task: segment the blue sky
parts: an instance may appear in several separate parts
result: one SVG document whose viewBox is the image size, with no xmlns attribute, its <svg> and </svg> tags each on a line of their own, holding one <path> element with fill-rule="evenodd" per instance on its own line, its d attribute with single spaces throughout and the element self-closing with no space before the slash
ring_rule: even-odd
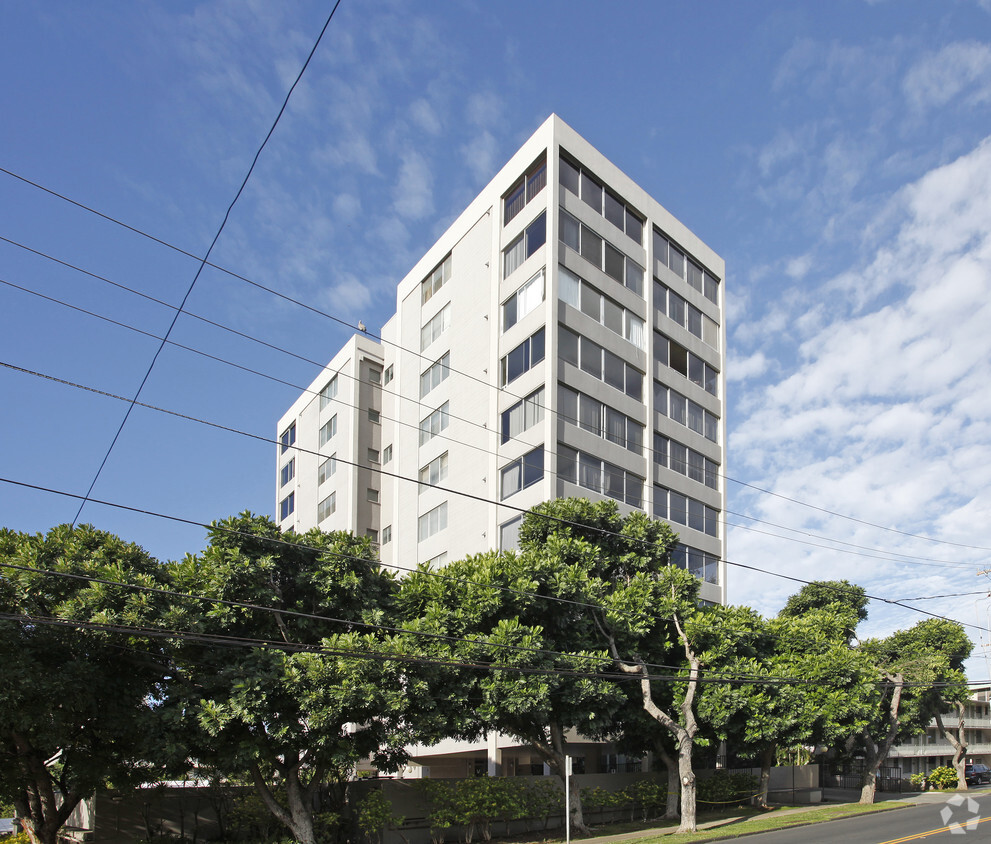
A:
<svg viewBox="0 0 991 844">
<path fill-rule="evenodd" d="M 806 579 L 846 577 L 889 600 L 966 593 L 964 597 L 919 601 L 918 606 L 986 627 L 991 604 L 982 596 L 991 543 L 991 0 L 924 2 L 470 3 L 344 0 L 213 252 L 213 262 L 345 321 L 378 329 L 393 311 L 395 284 L 547 114 L 555 111 L 721 254 L 727 263 L 729 561 Z M 330 3 L 204 2 L 10 3 L 0 10 L 0 166 L 196 255 L 203 255 L 328 12 Z M 177 306 L 198 269 L 195 261 L 0 172 L 0 238 L 0 269 L 0 361 L 119 395 L 134 394 L 159 341 L 33 295 L 51 296 L 161 338 L 175 312 L 28 251 L 25 246 Z M 197 282 L 186 309 L 291 353 L 279 352 L 182 314 L 172 340 L 264 374 L 266 378 L 172 345 L 164 349 L 141 397 L 150 404 L 271 439 L 276 420 L 351 332 L 345 326 L 208 268 Z M 272 512 L 275 449 L 266 442 L 136 407 L 93 493 L 98 498 L 202 522 L 238 511 Z M 0 477 L 76 493 L 85 492 L 125 411 L 124 403 L 1 366 Z M 82 516 L 168 559 L 203 547 L 203 530 L 89 503 Z M 77 502 L 0 482 L 0 523 L 38 532 L 75 516 Z M 773 614 L 799 584 L 731 566 L 729 599 Z M 914 623 L 915 613 L 875 602 L 866 632 L 881 633 Z M 973 677 L 988 676 L 983 657 L 970 663 Z"/>
</svg>

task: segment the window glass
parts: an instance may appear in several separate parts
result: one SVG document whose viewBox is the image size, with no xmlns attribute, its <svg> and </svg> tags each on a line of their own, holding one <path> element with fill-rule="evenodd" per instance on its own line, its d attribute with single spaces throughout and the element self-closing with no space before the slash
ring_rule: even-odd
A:
<svg viewBox="0 0 991 844">
<path fill-rule="evenodd" d="M 522 516 L 518 516 L 500 526 L 500 550 L 506 551 L 511 550 L 517 550 L 519 547 L 519 533 L 522 522 Z"/>
<path fill-rule="evenodd" d="M 656 229 L 653 233 L 653 242 L 655 259 L 658 266 L 667 266 L 668 258 L 668 249 L 669 245 L 667 239 L 661 234 Z"/>
<path fill-rule="evenodd" d="M 590 229 L 583 225 L 581 228 L 581 247 L 580 254 L 588 261 L 600 269 L 602 264 L 602 239 Z"/>
<path fill-rule="evenodd" d="M 318 469 L 318 485 L 322 484 L 336 473 L 336 454 L 320 462 Z"/>
<path fill-rule="evenodd" d="M 532 256 L 539 247 L 543 246 L 546 241 L 546 213 L 542 213 L 539 217 L 534 220 L 527 228 L 525 232 L 525 239 L 526 243 L 525 254 L 526 259 Z"/>
<path fill-rule="evenodd" d="M 293 423 L 280 435 L 281 453 L 285 453 L 296 441 L 296 424 Z"/>
<path fill-rule="evenodd" d="M 705 412 L 704 417 L 704 429 L 703 433 L 706 438 L 714 442 L 718 442 L 718 419 L 712 414 L 708 412 Z"/>
<path fill-rule="evenodd" d="M 602 348 L 585 337 L 581 337 L 581 355 L 580 368 L 595 377 L 601 379 L 602 377 Z"/>
<path fill-rule="evenodd" d="M 624 336 L 639 349 L 644 350 L 646 343 L 646 336 L 645 321 L 628 311 L 625 311 L 625 327 Z"/>
<path fill-rule="evenodd" d="M 372 488 L 366 488 L 366 499 L 370 502 L 375 503 L 379 503 L 379 490 Z"/>
<path fill-rule="evenodd" d="M 601 316 L 601 304 L 602 296 L 592 287 L 586 283 L 581 284 L 581 308 L 582 312 L 599 322 Z"/>
<path fill-rule="evenodd" d="M 686 303 L 686 311 L 687 321 L 686 326 L 691 334 L 701 339 L 703 337 L 702 326 L 702 312 L 691 304 Z"/>
<path fill-rule="evenodd" d="M 653 435 L 653 461 L 659 465 L 666 466 L 668 462 L 667 452 L 669 444 L 669 440 L 658 432 L 655 431 Z"/>
<path fill-rule="evenodd" d="M 688 354 L 686 349 L 679 344 L 669 340 L 669 353 L 670 355 L 669 366 L 677 372 L 687 377 L 688 372 L 687 367 Z"/>
<path fill-rule="evenodd" d="M 624 447 L 626 446 L 626 439 L 627 417 L 623 414 L 610 407 L 605 408 L 606 423 L 605 438 L 610 441 Z"/>
<path fill-rule="evenodd" d="M 718 304 L 718 289 L 719 281 L 707 272 L 704 273 L 703 292 L 704 296 L 715 304 Z"/>
<path fill-rule="evenodd" d="M 628 364 L 626 366 L 626 384 L 625 391 L 627 395 L 639 401 L 643 401 L 643 373 Z"/>
<path fill-rule="evenodd" d="M 504 225 L 509 223 L 524 207 L 526 203 L 526 182 L 525 178 L 521 178 L 504 199 Z"/>
<path fill-rule="evenodd" d="M 688 353 L 688 377 L 691 382 L 699 386 L 703 386 L 705 379 L 705 364 L 701 359 L 692 353 Z"/>
<path fill-rule="evenodd" d="M 560 215 L 559 226 L 560 224 L 560 240 L 565 244 L 577 252 L 580 250 L 580 224 L 574 217 L 562 211 Z"/>
<path fill-rule="evenodd" d="M 336 492 L 334 492 L 319 502 L 317 510 L 317 518 L 318 522 L 322 521 L 332 514 L 336 511 Z"/>
<path fill-rule="evenodd" d="M 642 245 L 643 233 L 643 223 L 639 218 L 627 209 L 626 213 L 625 228 L 626 234 L 638 243 Z"/>
<path fill-rule="evenodd" d="M 381 415 L 379 410 L 375 409 L 369 408 L 367 414 L 368 421 L 372 423 L 379 424 L 381 420 Z"/>
<path fill-rule="evenodd" d="M 577 467 L 578 459 L 578 452 L 566 446 L 559 444 L 558 451 L 558 479 L 573 483 L 577 483 L 578 479 Z"/>
<path fill-rule="evenodd" d="M 558 413 L 558 417 L 571 424 L 578 424 L 579 420 L 578 406 L 579 398 L 578 392 L 563 384 L 559 384 Z"/>
<path fill-rule="evenodd" d="M 286 520 L 294 511 L 294 493 L 291 493 L 281 500 L 280 505 L 280 520 Z"/>
<path fill-rule="evenodd" d="M 626 257 L 626 278 L 625 283 L 626 287 L 639 296 L 643 296 L 643 282 L 644 270 L 638 264 L 628 257 Z"/>
<path fill-rule="evenodd" d="M 707 316 L 703 315 L 702 320 L 702 338 L 705 343 L 715 349 L 719 349 L 719 328 L 717 323 Z"/>
<path fill-rule="evenodd" d="M 523 456 L 523 484 L 524 488 L 536 483 L 540 481 L 543 477 L 544 455 L 543 447 L 540 447 Z"/>
<path fill-rule="evenodd" d="M 581 428 L 592 433 L 597 436 L 602 436 L 602 404 L 596 400 L 583 394 L 578 394 L 578 423 Z"/>
<path fill-rule="evenodd" d="M 691 260 L 687 260 L 687 281 L 691 287 L 699 292 L 703 292 L 703 272 L 701 268 Z"/>
<path fill-rule="evenodd" d="M 319 431 L 319 446 L 323 446 L 337 434 L 337 416 L 336 414 L 322 426 Z"/>
<path fill-rule="evenodd" d="M 561 359 L 577 367 L 579 364 L 579 336 L 565 327 L 561 326 L 559 330 L 559 354 Z"/>
<path fill-rule="evenodd" d="M 605 350 L 604 370 L 603 379 L 605 383 L 621 391 L 625 391 L 625 373 L 626 365 L 624 361 L 612 352 Z"/>
<path fill-rule="evenodd" d="M 667 314 L 668 310 L 667 305 L 668 290 L 666 287 L 655 280 L 653 287 L 654 289 L 654 308 L 661 313 Z"/>
<path fill-rule="evenodd" d="M 605 241 L 604 248 L 604 270 L 606 274 L 621 284 L 624 282 L 624 270 L 625 258 L 624 254 L 609 243 Z"/>
<path fill-rule="evenodd" d="M 516 238 L 504 252 L 504 264 L 503 277 L 507 278 L 522 264 L 525 259 L 525 248 L 524 237 L 522 234 Z"/>
<path fill-rule="evenodd" d="M 581 199 L 587 204 L 601 214 L 602 212 L 602 187 L 587 174 L 583 171 L 581 174 Z"/>
<path fill-rule="evenodd" d="M 565 188 L 577 196 L 580 191 L 580 178 L 578 168 L 563 158 L 560 159 L 559 176 L 560 184 Z"/>
<path fill-rule="evenodd" d="M 562 266 L 559 266 L 559 299 L 575 308 L 579 307 L 581 292 L 581 279 Z"/>
<path fill-rule="evenodd" d="M 699 433 L 703 433 L 703 409 L 694 402 L 688 402 L 688 419 L 687 424 L 690 429 Z"/>
<path fill-rule="evenodd" d="M 670 244 L 669 248 L 668 267 L 680 277 L 684 278 L 685 274 L 685 270 L 684 266 L 685 258 L 684 253 L 679 250 L 674 244 Z"/>
<path fill-rule="evenodd" d="M 606 219 L 622 231 L 624 230 L 626 211 L 624 203 L 607 190 L 605 193 L 604 206 L 604 215 Z"/>
<path fill-rule="evenodd" d="M 604 297 L 603 304 L 603 324 L 608 328 L 621 336 L 624 334 L 623 317 L 624 309 L 619 305 L 610 299 Z"/>
<path fill-rule="evenodd" d="M 295 458 L 291 458 L 289 462 L 282 467 L 280 474 L 280 487 L 286 485 L 289 481 L 293 479 L 295 472 Z"/>
<path fill-rule="evenodd" d="M 636 454 L 642 454 L 643 446 L 644 426 L 643 426 L 631 419 L 627 419 L 627 437 L 626 448 L 630 451 Z"/>
<path fill-rule="evenodd" d="M 336 374 L 320 392 L 319 408 L 322 410 L 336 397 L 338 390 L 338 378 Z"/>
</svg>

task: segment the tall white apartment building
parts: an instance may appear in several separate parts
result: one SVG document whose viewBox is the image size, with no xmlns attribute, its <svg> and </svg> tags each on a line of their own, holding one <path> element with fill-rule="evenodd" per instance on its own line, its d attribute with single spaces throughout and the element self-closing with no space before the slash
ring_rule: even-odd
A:
<svg viewBox="0 0 991 844">
<path fill-rule="evenodd" d="M 354 336 L 279 421 L 277 517 L 283 529 L 343 529 L 369 535 L 378 543 L 383 564 L 406 568 L 427 560 L 442 562 L 492 548 L 514 548 L 523 511 L 543 500 L 566 496 L 615 499 L 624 513 L 638 508 L 670 523 L 681 539 L 675 560 L 700 577 L 705 601 L 725 601 L 724 533 L 722 524 L 725 496 L 724 262 L 719 256 L 557 116 L 551 115 L 398 284 L 396 313 L 381 330 L 381 342 L 365 333 Z"/>
</svg>

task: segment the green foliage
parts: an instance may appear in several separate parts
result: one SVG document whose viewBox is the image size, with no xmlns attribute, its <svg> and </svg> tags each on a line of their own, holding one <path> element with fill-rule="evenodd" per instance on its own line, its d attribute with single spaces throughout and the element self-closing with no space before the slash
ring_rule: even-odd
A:
<svg viewBox="0 0 991 844">
<path fill-rule="evenodd" d="M 376 844 L 382 840 L 384 831 L 390 828 L 401 826 L 405 821 L 405 817 L 395 815 L 391 804 L 381 788 L 370 790 L 363 800 L 357 806 L 357 822 L 360 829 L 372 844 Z"/>
<path fill-rule="evenodd" d="M 924 790 L 927 785 L 927 774 L 920 772 L 912 774 L 909 779 L 912 785 L 920 790 Z"/>
<path fill-rule="evenodd" d="M 464 831 L 464 841 L 470 844 L 477 833 L 485 841 L 490 841 L 495 823 L 509 824 L 513 821 L 535 818 L 543 819 L 545 825 L 548 818 L 563 811 L 563 795 L 560 789 L 547 779 L 492 777 L 478 777 L 461 780 L 423 780 L 418 784 L 428 804 L 427 820 L 432 840 L 437 844 L 442 844 L 449 829 L 460 826 Z"/>
<path fill-rule="evenodd" d="M 958 784 L 958 775 L 954 768 L 947 766 L 941 766 L 930 771 L 927 777 L 928 783 L 935 788 L 943 790 L 956 788 Z"/>
<path fill-rule="evenodd" d="M 724 771 L 717 771 L 713 776 L 697 779 L 697 798 L 699 803 L 709 804 L 713 806 L 726 805 L 745 802 L 757 794 L 758 786 L 758 778 L 752 774 L 744 773 L 737 773 L 731 774 Z"/>
<path fill-rule="evenodd" d="M 153 739 L 162 733 L 155 701 L 161 698 L 168 662 L 160 641 L 138 638 L 118 628 L 153 626 L 161 615 L 161 599 L 150 592 L 112 585 L 116 582 L 151 588 L 165 585 L 163 568 L 140 547 L 88 525 L 61 525 L 41 536 L 0 529 L 0 562 L 19 568 L 4 568 L 0 577 L 0 613 L 60 619 L 65 625 L 3 623 L 0 627 L 0 658 L 5 686 L 0 697 L 0 798 L 15 804 L 27 827 L 32 827 L 40 839 L 50 843 L 80 798 L 107 784 L 127 786 L 157 775 L 146 761 L 162 756 Z M 50 774 L 65 797 L 59 805 L 47 798 Z M 40 800 L 28 801 L 30 791 L 42 795 Z M 55 757 L 59 763 L 46 767 L 44 762 Z M 84 625 L 111 625 L 111 629 Z"/>
<path fill-rule="evenodd" d="M 199 556 L 188 556 L 171 570 L 180 590 L 234 602 L 213 604 L 205 615 L 201 603 L 176 601 L 175 614 L 202 634 L 290 643 L 290 649 L 261 648 L 239 651 L 235 661 L 227 651 L 184 642 L 176 651 L 179 676 L 169 703 L 170 712 L 187 731 L 177 748 L 229 777 L 248 770 L 257 789 L 282 788 L 275 812 L 298 838 L 308 838 L 313 799 L 324 782 L 345 780 L 360 760 L 371 756 L 378 767 L 389 771 L 405 759 L 405 748 L 415 740 L 418 706 L 430 709 L 407 662 L 398 659 L 409 647 L 401 638 L 367 631 L 366 624 L 379 624 L 393 606 L 395 579 L 376 562 L 370 541 L 344 532 L 326 533 L 314 530 L 302 535 L 282 534 L 274 521 L 246 513 L 213 525 L 209 547 Z M 253 605 L 277 608 L 285 613 L 256 610 Z"/>
<path fill-rule="evenodd" d="M 27 832 L 20 832 L 3 839 L 3 844 L 32 844 L 30 837 Z"/>
</svg>

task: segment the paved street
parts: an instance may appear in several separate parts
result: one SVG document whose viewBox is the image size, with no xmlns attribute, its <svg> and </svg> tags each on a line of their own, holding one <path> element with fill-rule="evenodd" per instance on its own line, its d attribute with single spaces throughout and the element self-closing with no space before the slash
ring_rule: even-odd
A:
<svg viewBox="0 0 991 844">
<path fill-rule="evenodd" d="M 914 795 L 881 795 L 884 801 L 913 802 L 912 807 L 825 823 L 749 836 L 747 840 L 756 844 L 850 844 L 900 844 L 912 841 L 944 842 L 991 841 L 991 792 L 984 788 L 964 795 L 949 793 Z M 826 796 L 833 802 L 838 799 L 851 802 L 856 799 L 854 793 L 829 789 Z"/>
</svg>

